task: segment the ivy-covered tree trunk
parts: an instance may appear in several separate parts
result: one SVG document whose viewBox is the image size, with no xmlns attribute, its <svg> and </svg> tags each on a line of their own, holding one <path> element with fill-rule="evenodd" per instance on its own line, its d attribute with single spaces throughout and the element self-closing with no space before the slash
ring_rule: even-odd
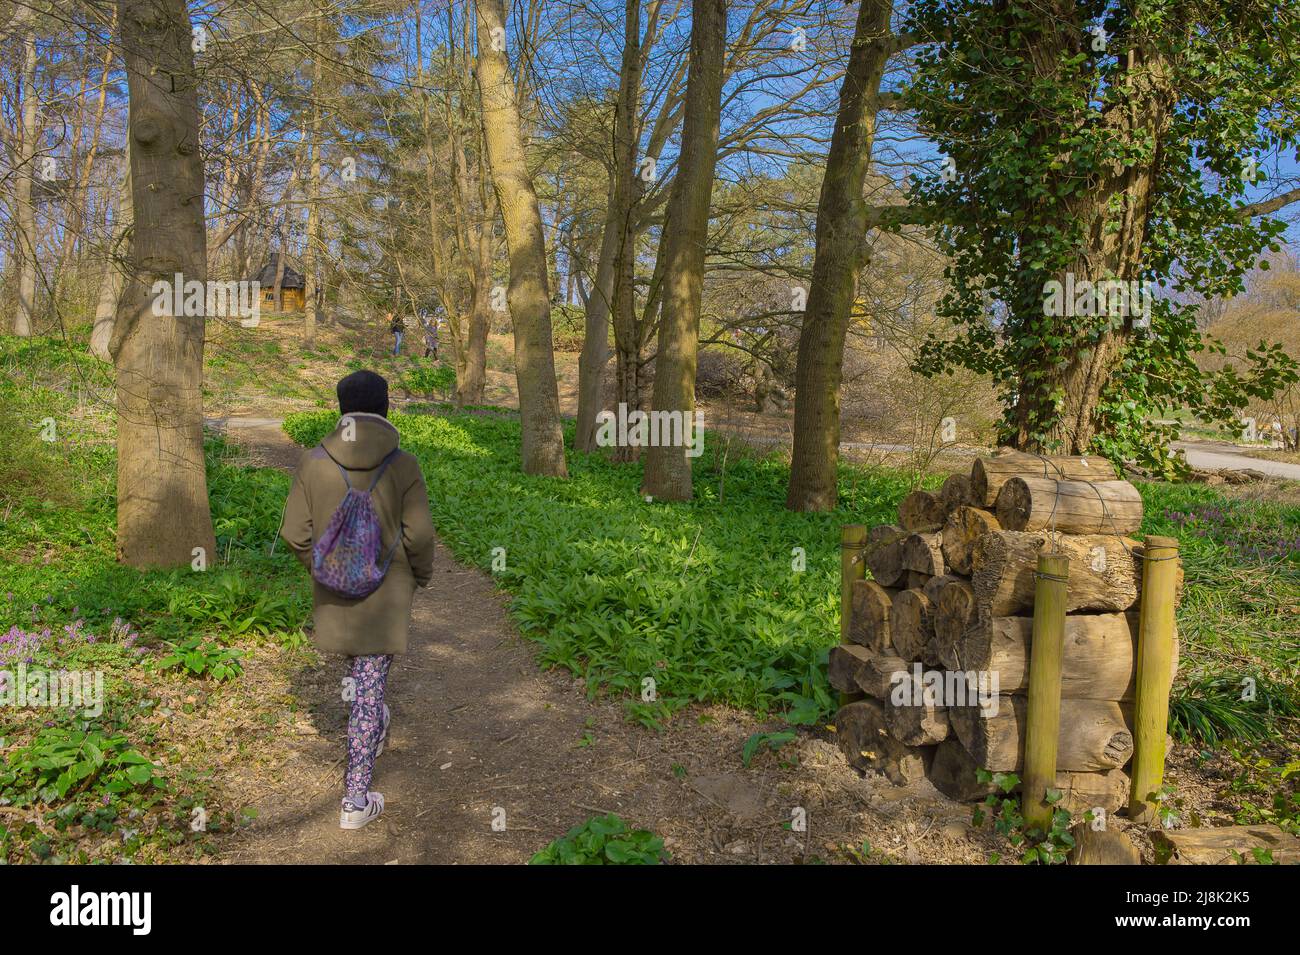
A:
<svg viewBox="0 0 1300 955">
<path fill-rule="evenodd" d="M 1277 248 L 1284 224 L 1265 217 L 1300 197 L 1300 189 L 1276 190 L 1248 203 L 1257 160 L 1292 152 L 1300 138 L 1300 60 L 1294 57 L 1300 8 L 1294 0 L 1248 0 L 1228 7 L 1145 0 L 1113 6 L 1077 0 L 988 4 L 977 0 L 919 0 L 909 8 L 910 30 L 945 38 L 922 56 L 903 100 L 946 156 L 944 174 L 913 180 L 909 219 L 935 223 L 938 246 L 946 257 L 947 288 L 938 308 L 957 330 L 928 340 L 915 367 L 939 375 L 959 367 L 992 376 L 1004 406 L 1000 438 L 1028 450 L 1071 453 L 1098 452 L 1161 472 L 1173 467 L 1165 447 L 1178 428 L 1161 422 L 1180 409 L 1228 425 L 1250 400 L 1265 398 L 1297 378 L 1296 363 L 1275 345 L 1262 344 L 1220 370 L 1204 371 L 1196 358 L 1216 346 L 1201 335 L 1196 319 L 1198 300 L 1234 295 L 1262 252 Z"/>
<path fill-rule="evenodd" d="M 1050 196 L 1069 195 L 1063 204 L 1065 221 L 1079 222 L 1082 239 L 1067 269 L 1054 276 L 1064 287 L 1069 273 L 1073 284 L 1142 281 L 1143 255 L 1161 157 L 1160 144 L 1168 134 L 1174 102 L 1169 67 L 1161 53 L 1146 42 L 1149 38 L 1134 36 L 1129 53 L 1119 61 L 1114 80 L 1118 93 L 1099 117 L 1112 146 L 1132 158 L 1127 165 L 1097 169 L 1088 189 L 1070 193 L 1064 175 L 1049 175 L 1046 191 Z M 1107 386 L 1131 339 L 1138 332 L 1132 317 L 1101 328 L 1081 347 L 1070 349 L 1064 364 L 1045 350 L 1036 363 L 1043 369 L 1042 388 L 1021 390 L 1014 410 L 1015 432 L 1012 443 L 1019 449 L 1044 453 L 1083 454 L 1089 451 L 1101 425 L 1100 409 Z M 1058 0 L 1054 8 L 1042 8 L 1029 47 L 1034 83 L 1051 82 L 1061 60 L 1077 53 L 1086 25 L 1073 0 Z M 1044 310 L 1041 277 L 1030 270 L 1031 283 L 1017 299 L 1038 315 Z M 1032 204 L 1031 219 L 1049 224 L 1053 215 L 1052 199 Z"/>
<path fill-rule="evenodd" d="M 652 405 L 654 412 L 681 413 L 684 433 L 693 425 L 697 355 L 704 266 L 714 173 L 717 159 L 727 26 L 725 0 L 696 0 L 692 7 L 691 46 L 681 150 L 664 229 L 664 268 L 662 308 Z M 647 449 L 642 493 L 659 500 L 689 500 L 693 493 L 691 463 L 684 446 L 658 444 Z"/>
<path fill-rule="evenodd" d="M 153 285 L 158 280 L 171 289 L 179 272 L 185 282 L 207 282 L 206 235 L 203 210 L 204 178 L 190 20 L 184 0 L 118 0 L 129 99 L 129 132 L 133 210 L 132 271 L 122 296 L 110 346 L 116 368 L 117 444 L 117 548 L 121 561 L 135 567 L 176 567 L 215 559 L 215 543 L 207 493 L 202 428 L 204 315 L 174 314 L 174 307 L 155 315 Z"/>
<path fill-rule="evenodd" d="M 786 505 L 794 511 L 832 510 L 837 504 L 837 470 L 840 435 L 840 394 L 845 340 L 856 287 L 857 274 L 863 264 L 868 213 L 863 191 L 871 159 L 881 78 L 893 45 L 888 26 L 893 3 L 883 0 L 862 0 L 856 22 L 854 39 L 843 83 L 818 205 L 815 256 L 798 349 L 792 462 Z"/>
</svg>

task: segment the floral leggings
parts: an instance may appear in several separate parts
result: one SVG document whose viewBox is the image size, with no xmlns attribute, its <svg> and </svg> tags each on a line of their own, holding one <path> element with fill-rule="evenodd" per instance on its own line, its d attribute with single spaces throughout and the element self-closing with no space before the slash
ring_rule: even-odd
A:
<svg viewBox="0 0 1300 955">
<path fill-rule="evenodd" d="M 348 724 L 347 762 L 344 801 L 359 807 L 365 805 L 372 778 L 376 752 L 383 735 L 383 717 L 386 683 L 393 655 L 362 655 L 350 657 L 350 676 L 353 682 L 354 697 Z"/>
</svg>

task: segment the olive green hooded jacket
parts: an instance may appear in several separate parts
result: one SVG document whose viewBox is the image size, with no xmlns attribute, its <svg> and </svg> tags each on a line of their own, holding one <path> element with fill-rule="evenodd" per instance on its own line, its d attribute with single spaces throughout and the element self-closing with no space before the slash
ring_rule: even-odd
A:
<svg viewBox="0 0 1300 955">
<path fill-rule="evenodd" d="M 432 575 L 435 540 L 424 479 L 417 458 L 401 450 L 392 459 L 371 495 L 382 529 L 382 556 L 394 551 L 392 560 L 381 587 L 362 599 L 352 600 L 336 595 L 313 580 L 314 612 L 314 643 L 323 651 L 355 655 L 403 653 L 407 648 L 412 599 L 415 586 L 427 586 Z M 399 445 L 398 432 L 383 416 L 365 413 L 352 413 L 342 416 L 335 430 L 301 457 L 291 485 L 280 534 L 297 556 L 310 570 L 312 548 L 345 495 L 348 488 L 339 466 L 346 470 L 352 487 L 368 488 L 381 461 Z"/>
</svg>

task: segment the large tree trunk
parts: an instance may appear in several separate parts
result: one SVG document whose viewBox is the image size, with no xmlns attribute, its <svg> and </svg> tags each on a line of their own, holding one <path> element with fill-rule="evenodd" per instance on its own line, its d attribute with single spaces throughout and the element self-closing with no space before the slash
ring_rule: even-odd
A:
<svg viewBox="0 0 1300 955">
<path fill-rule="evenodd" d="M 206 239 L 203 209 L 204 176 L 199 144 L 199 119 L 189 17 L 184 0 L 118 0 L 128 86 L 134 231 L 132 247 L 133 268 L 118 315 L 110 348 L 115 360 L 118 422 L 117 543 L 120 560 L 135 567 L 192 566 L 201 554 L 205 564 L 216 557 L 206 486 L 202 431 L 203 315 L 154 315 L 153 282 L 162 281 L 170 288 L 178 272 L 187 281 L 206 282 Z"/>
<path fill-rule="evenodd" d="M 23 337 L 31 336 L 36 312 L 38 235 L 33 196 L 39 129 L 39 104 L 36 81 L 38 59 L 35 30 L 35 7 L 20 3 L 15 11 L 14 32 L 23 36 L 23 62 L 21 78 L 21 136 L 17 161 L 17 180 L 14 199 L 17 240 L 16 257 L 19 263 L 18 298 L 13 327 L 14 334 Z"/>
<path fill-rule="evenodd" d="M 814 265 L 798 347 L 792 464 L 786 506 L 795 511 L 831 510 L 837 505 L 837 470 L 840 435 L 840 393 L 845 339 L 864 247 L 868 219 L 864 190 L 874 139 L 880 82 L 891 48 L 888 26 L 892 4 L 883 0 L 862 0 L 856 22 L 854 40 L 841 90 L 839 111 L 832 135 L 818 207 Z"/>
<path fill-rule="evenodd" d="M 1125 282 L 1140 279 L 1146 234 L 1162 158 L 1160 144 L 1166 139 L 1175 104 L 1169 65 L 1162 56 L 1135 35 L 1129 55 L 1121 57 L 1116 83 L 1126 91 L 1102 117 L 1118 142 L 1131 144 L 1133 154 L 1147 159 L 1106 173 L 1088 188 L 1078 190 L 1067 219 L 1083 223 L 1084 243 L 1070 269 L 1076 282 L 1114 279 Z M 1014 412 L 1013 444 L 1022 450 L 1072 456 L 1088 452 L 1098 431 L 1098 408 L 1106 387 L 1134 331 L 1131 318 L 1122 327 L 1104 329 L 1091 340 L 1080 340 L 1063 367 L 1054 353 L 1033 364 L 1044 372 L 1040 387 L 1021 389 Z M 1074 4 L 1061 0 L 1034 10 L 1041 19 L 1033 58 L 1040 72 L 1050 73 L 1075 47 L 1084 25 Z M 1042 288 L 1023 289 L 1020 300 L 1041 308 Z M 1147 141 L 1158 145 L 1144 152 Z M 1047 193 L 1056 195 L 1051 183 Z"/>
<path fill-rule="evenodd" d="M 99 287 L 89 350 L 96 357 L 109 363 L 113 360 L 109 347 L 112 339 L 116 314 L 132 263 L 131 246 L 133 203 L 131 167 L 131 136 L 126 137 L 123 174 L 117 201 L 113 233 Z"/>
<path fill-rule="evenodd" d="M 487 153 L 505 228 L 510 261 L 510 278 L 507 298 L 513 322 L 516 372 L 522 432 L 522 462 L 525 473 L 567 477 L 554 362 L 544 231 L 536 194 L 526 163 L 520 114 L 505 49 L 505 21 L 503 0 L 477 0 L 478 78 Z"/>
<path fill-rule="evenodd" d="M 619 90 L 615 106 L 613 151 L 607 209 L 593 290 L 587 309 L 583 350 L 579 362 L 579 399 L 575 444 L 581 451 L 595 450 L 596 420 L 603 398 L 603 375 L 609 359 L 608 337 L 611 317 L 617 307 L 616 299 L 621 295 L 631 300 L 633 292 L 630 286 L 623 287 L 635 244 L 632 216 L 635 197 L 636 155 L 637 138 L 636 127 L 642 68 L 640 0 L 628 0 L 625 4 L 624 43 L 621 60 Z"/>
<path fill-rule="evenodd" d="M 662 308 L 652 406 L 655 412 L 681 412 L 684 438 L 693 424 L 700 309 L 713 180 L 717 159 L 727 26 L 725 0 L 696 0 L 692 8 L 691 46 L 681 150 L 664 228 L 665 257 Z M 642 493 L 660 500 L 689 500 L 692 496 L 692 468 L 685 447 L 660 443 L 647 449 Z"/>
</svg>

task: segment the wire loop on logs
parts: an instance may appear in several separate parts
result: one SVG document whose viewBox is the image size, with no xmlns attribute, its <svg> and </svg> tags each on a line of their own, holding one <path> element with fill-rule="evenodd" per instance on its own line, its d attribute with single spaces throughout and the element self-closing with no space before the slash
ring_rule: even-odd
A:
<svg viewBox="0 0 1300 955">
<path fill-rule="evenodd" d="M 1084 484 L 1091 488 L 1097 496 L 1101 506 L 1103 518 L 1110 523 L 1113 535 L 1129 557 L 1138 557 L 1145 561 L 1178 560 L 1178 554 L 1162 557 L 1151 557 L 1130 548 L 1125 542 L 1126 538 L 1116 527 L 1114 517 L 1093 481 L 1084 480 L 1076 482 Z M 1056 480 L 1066 479 L 1063 469 L 1053 463 L 1045 456 L 1036 452 L 1031 452 L 1043 465 L 1043 478 L 1052 478 L 1049 468 L 1056 471 Z M 1059 547 L 1060 535 L 1055 526 L 1055 515 L 1059 492 L 1053 499 L 1051 512 L 1048 519 L 1048 533 L 1054 547 Z"/>
<path fill-rule="evenodd" d="M 1037 579 L 1068 583 L 1069 577 L 1064 575 L 1059 575 L 1035 571 L 1033 574 L 1034 578 Z"/>
</svg>

